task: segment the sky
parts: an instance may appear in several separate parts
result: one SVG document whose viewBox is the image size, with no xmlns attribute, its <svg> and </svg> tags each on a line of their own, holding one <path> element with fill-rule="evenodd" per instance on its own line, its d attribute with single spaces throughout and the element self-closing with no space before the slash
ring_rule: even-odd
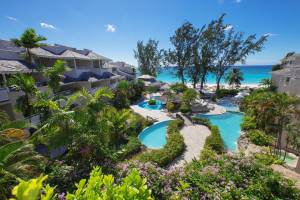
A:
<svg viewBox="0 0 300 200">
<path fill-rule="evenodd" d="M 226 13 L 225 22 L 231 25 L 238 31 L 244 32 L 246 35 L 253 34 L 261 35 L 268 34 L 269 38 L 262 51 L 247 58 L 246 64 L 257 65 L 275 64 L 289 51 L 300 52 L 300 0 L 47 0 L 1 0 L 0 13 L 0 39 L 7 39 L 19 37 L 26 27 L 32 27 L 40 34 L 46 37 L 49 44 L 60 44 L 67 45 L 81 49 L 83 48 L 90 49 L 104 56 L 111 58 L 115 61 L 124 61 L 130 64 L 137 65 L 133 51 L 138 40 L 154 39 L 159 41 L 159 47 L 165 49 L 171 48 L 170 37 L 174 34 L 175 30 L 185 22 L 189 21 L 199 28 L 213 20 L 218 18 L 221 14 Z"/>
</svg>

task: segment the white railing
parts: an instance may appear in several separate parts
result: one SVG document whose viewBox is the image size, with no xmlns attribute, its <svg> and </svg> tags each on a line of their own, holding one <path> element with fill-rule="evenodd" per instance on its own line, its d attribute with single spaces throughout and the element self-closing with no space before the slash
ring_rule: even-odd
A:
<svg viewBox="0 0 300 200">
<path fill-rule="evenodd" d="M 0 102 L 7 101 L 9 100 L 8 90 L 5 88 L 0 88 Z"/>
</svg>

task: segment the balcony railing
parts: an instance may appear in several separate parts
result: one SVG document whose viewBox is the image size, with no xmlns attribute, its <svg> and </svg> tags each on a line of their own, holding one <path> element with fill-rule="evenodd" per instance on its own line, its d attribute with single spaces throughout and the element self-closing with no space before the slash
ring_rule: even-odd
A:
<svg viewBox="0 0 300 200">
<path fill-rule="evenodd" d="M 9 100 L 9 97 L 7 88 L 0 88 L 0 102 L 7 101 Z"/>
</svg>

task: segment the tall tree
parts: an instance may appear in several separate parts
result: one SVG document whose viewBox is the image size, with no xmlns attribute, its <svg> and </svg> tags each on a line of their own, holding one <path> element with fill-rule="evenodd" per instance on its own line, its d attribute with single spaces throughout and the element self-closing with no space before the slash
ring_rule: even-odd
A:
<svg viewBox="0 0 300 200">
<path fill-rule="evenodd" d="M 38 47 L 45 45 L 40 42 L 47 40 L 44 36 L 38 35 L 37 35 L 35 30 L 32 28 L 27 28 L 20 37 L 19 39 L 15 38 L 11 39 L 11 40 L 15 45 L 19 47 L 23 47 L 26 49 L 26 53 L 27 59 L 30 64 L 32 64 L 32 55 L 30 51 L 30 49 Z"/>
<path fill-rule="evenodd" d="M 175 31 L 175 33 L 170 39 L 171 42 L 174 47 L 174 50 L 169 50 L 166 54 L 166 61 L 172 64 L 176 64 L 177 69 L 176 72 L 176 76 L 180 79 L 183 84 L 185 83 L 185 78 L 184 76 L 187 69 L 191 64 L 192 63 L 191 59 L 193 52 L 193 46 L 197 40 L 198 38 L 199 29 L 195 28 L 190 22 L 186 22 L 180 27 Z"/>
<path fill-rule="evenodd" d="M 158 71 L 161 64 L 162 58 L 162 51 L 158 49 L 158 43 L 160 42 L 151 39 L 150 38 L 146 44 L 145 45 L 143 41 L 138 41 L 137 44 L 137 48 L 138 49 L 134 50 L 134 55 L 138 62 L 139 71 L 143 74 L 149 74 L 147 75 L 157 76 Z"/>
<path fill-rule="evenodd" d="M 230 67 L 238 62 L 245 63 L 245 59 L 250 55 L 255 53 L 261 51 L 263 47 L 263 45 L 266 41 L 268 36 L 265 35 L 257 39 L 255 34 L 251 35 L 244 39 L 244 33 L 240 32 L 236 32 L 232 26 L 224 23 L 224 13 L 219 19 L 211 22 L 212 30 L 213 32 L 214 44 L 216 44 L 215 51 L 216 58 L 214 64 L 213 71 L 216 76 L 217 91 L 220 87 L 220 82 L 226 72 Z"/>
<path fill-rule="evenodd" d="M 19 97 L 18 97 L 16 105 L 17 110 L 21 111 L 22 112 L 24 116 L 31 116 L 29 115 L 33 114 L 33 108 L 32 101 L 37 91 L 37 89 L 35 85 L 35 81 L 32 76 L 31 76 L 27 74 L 15 74 L 8 80 L 8 84 L 18 90 L 20 90 L 24 92 L 24 95 Z"/>
<path fill-rule="evenodd" d="M 47 70 L 46 70 L 45 74 L 49 79 L 49 80 L 48 84 L 50 88 L 51 88 L 53 92 L 57 92 L 59 89 L 59 82 L 61 78 L 61 74 L 62 75 L 66 72 L 68 68 L 67 69 L 65 61 L 59 60 L 57 60 L 52 67 Z"/>
<path fill-rule="evenodd" d="M 229 85 L 234 85 L 235 87 L 239 87 L 241 85 L 241 81 L 243 81 L 244 80 L 243 75 L 243 74 L 239 68 L 233 68 L 228 75 L 227 74 L 226 81 L 227 81 Z"/>
</svg>

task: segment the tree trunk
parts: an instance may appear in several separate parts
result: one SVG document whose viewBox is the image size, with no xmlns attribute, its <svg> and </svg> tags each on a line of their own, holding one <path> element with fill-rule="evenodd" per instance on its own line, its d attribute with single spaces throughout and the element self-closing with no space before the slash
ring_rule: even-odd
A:
<svg viewBox="0 0 300 200">
<path fill-rule="evenodd" d="M 297 173 L 300 173 L 300 158 L 299 156 L 295 170 Z"/>
<path fill-rule="evenodd" d="M 220 88 L 220 85 L 221 77 L 218 77 L 216 83 L 217 83 L 216 92 L 218 92 Z"/>
<path fill-rule="evenodd" d="M 31 64 L 32 64 L 32 56 L 29 49 L 27 47 L 26 52 L 28 57 L 27 60 L 28 58 L 28 63 Z"/>
</svg>

